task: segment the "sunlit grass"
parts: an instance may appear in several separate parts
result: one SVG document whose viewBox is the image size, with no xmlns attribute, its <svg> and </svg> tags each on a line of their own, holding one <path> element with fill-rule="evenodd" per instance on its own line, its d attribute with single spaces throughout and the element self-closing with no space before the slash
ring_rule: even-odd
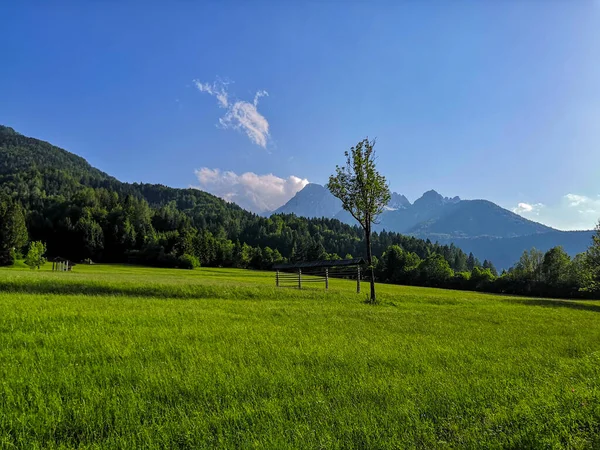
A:
<svg viewBox="0 0 600 450">
<path fill-rule="evenodd" d="M 364 294 L 356 295 L 354 281 L 332 280 L 329 293 L 314 283 L 309 290 L 276 289 L 272 273 L 207 268 L 191 271 L 98 265 L 76 267 L 73 273 L 0 269 L 0 448 L 540 448 L 599 448 L 600 424 L 600 302 L 576 302 L 504 297 L 475 293 L 395 286 L 377 286 L 383 304 L 374 307 L 364 304 Z"/>
</svg>

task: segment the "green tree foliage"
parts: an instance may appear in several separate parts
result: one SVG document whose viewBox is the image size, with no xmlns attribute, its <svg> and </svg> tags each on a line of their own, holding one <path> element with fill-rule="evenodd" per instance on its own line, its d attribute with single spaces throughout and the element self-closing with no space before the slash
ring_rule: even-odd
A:
<svg viewBox="0 0 600 450">
<path fill-rule="evenodd" d="M 467 263 L 468 261 L 466 256 L 462 251 L 460 252 L 453 252 L 452 268 L 456 271 L 459 272 L 463 272 L 467 270 Z"/>
<path fill-rule="evenodd" d="M 23 213 L 21 206 L 6 195 L 0 195 L 0 265 L 10 265 L 14 263 L 14 253 L 24 247 L 28 239 L 28 234 Z"/>
<path fill-rule="evenodd" d="M 592 243 L 587 253 L 587 261 L 589 265 L 589 269 L 591 273 L 591 281 L 587 287 L 587 289 L 594 291 L 600 291 L 600 220 L 595 228 L 596 232 L 592 238 Z"/>
<path fill-rule="evenodd" d="M 92 258 L 102 252 L 104 247 L 104 233 L 102 228 L 89 213 L 79 218 L 79 219 L 75 225 L 75 234 L 80 246 L 81 254 L 84 258 Z"/>
<path fill-rule="evenodd" d="M 494 265 L 490 260 L 489 262 L 486 258 L 486 260 L 484 260 L 482 267 L 484 269 L 489 269 L 491 274 L 495 277 L 499 276 L 498 275 L 498 272 Z"/>
<path fill-rule="evenodd" d="M 199 267 L 200 267 L 200 262 L 198 258 L 192 255 L 186 254 L 184 254 L 178 258 L 178 265 L 177 267 L 184 269 L 193 269 Z"/>
<path fill-rule="evenodd" d="M 571 261 L 568 271 L 568 283 L 573 292 L 594 293 L 595 289 L 594 276 L 593 270 L 590 263 L 588 251 L 586 252 L 575 256 Z"/>
<path fill-rule="evenodd" d="M 469 279 L 469 283 L 474 290 L 480 290 L 485 291 L 490 290 L 491 285 L 497 277 L 492 272 L 490 268 L 480 268 L 475 266 L 471 272 Z"/>
<path fill-rule="evenodd" d="M 475 266 L 476 268 L 476 259 L 472 252 L 470 253 L 469 253 L 466 264 L 466 267 L 468 271 L 472 271 Z"/>
<path fill-rule="evenodd" d="M 421 261 L 418 267 L 419 277 L 423 285 L 435 287 L 446 287 L 449 283 L 450 279 L 454 276 L 454 273 L 450 267 L 449 263 L 440 255 L 434 254 Z"/>
<path fill-rule="evenodd" d="M 383 253 L 377 273 L 379 278 L 383 281 L 400 284 L 414 284 L 417 278 L 417 270 L 422 260 L 414 253 L 405 251 L 398 245 L 392 245 Z"/>
<path fill-rule="evenodd" d="M 371 303 L 376 303 L 374 268 L 372 258 L 371 235 L 371 228 L 390 200 L 391 195 L 385 178 L 376 171 L 374 148 L 375 142 L 364 139 L 345 153 L 346 161 L 345 166 L 336 166 L 336 174 L 329 177 L 327 187 L 333 195 L 341 200 L 343 208 L 355 218 L 364 230 L 368 265 L 371 273 L 370 294 Z"/>
<path fill-rule="evenodd" d="M 554 288 L 559 288 L 563 286 L 568 282 L 569 276 L 569 267 L 571 263 L 571 259 L 568 254 L 564 251 L 562 247 L 558 246 L 551 249 L 544 255 L 541 266 L 541 271 L 543 279 L 548 285 Z"/>
<path fill-rule="evenodd" d="M 519 261 L 508 272 L 504 271 L 499 277 L 492 263 L 485 260 L 482 267 L 475 265 L 471 271 L 454 271 L 441 253 L 433 253 L 423 259 L 405 250 L 400 245 L 391 245 L 385 251 L 377 268 L 377 278 L 384 282 L 504 293 L 513 294 L 571 298 L 576 297 L 596 297 L 600 294 L 594 281 L 595 265 L 590 261 L 589 252 L 578 255 L 572 260 L 561 247 L 555 247 L 543 253 L 535 249 L 525 251 Z M 595 239 L 592 246 L 597 243 Z"/>
<path fill-rule="evenodd" d="M 515 268 L 516 272 L 520 273 L 523 278 L 533 281 L 539 281 L 543 275 L 541 271 L 544 255 L 542 252 L 534 248 L 533 247 L 530 251 L 525 250 Z"/>
<path fill-rule="evenodd" d="M 31 241 L 25 260 L 25 264 L 32 269 L 39 268 L 46 263 L 46 259 L 44 255 L 46 251 L 46 246 L 42 242 L 38 241 Z"/>
</svg>

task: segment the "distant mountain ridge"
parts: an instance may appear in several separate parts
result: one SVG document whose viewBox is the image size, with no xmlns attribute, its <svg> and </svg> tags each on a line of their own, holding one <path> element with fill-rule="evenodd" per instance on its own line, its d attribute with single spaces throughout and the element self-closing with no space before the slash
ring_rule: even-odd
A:
<svg viewBox="0 0 600 450">
<path fill-rule="evenodd" d="M 435 235 L 439 236 L 469 238 L 478 237 L 513 237 L 555 231 L 553 228 L 527 219 L 486 200 L 463 200 L 458 197 L 444 197 L 434 190 L 426 192 L 412 204 L 405 196 L 394 192 L 385 210 L 381 215 L 379 223 L 375 226 L 375 230 L 385 230 L 421 236 Z M 292 213 L 299 216 L 336 218 L 351 225 L 356 223 L 350 214 L 343 210 L 341 202 L 336 198 L 323 186 L 311 182 L 283 206 L 277 209 L 274 213 Z"/>
<path fill-rule="evenodd" d="M 457 197 L 445 197 L 433 190 L 429 190 L 412 203 L 403 195 L 394 192 L 390 202 L 374 227 L 374 231 L 392 231 L 442 243 L 452 243 L 468 251 L 472 251 L 477 257 L 490 259 L 500 267 L 507 268 L 516 262 L 523 251 L 534 246 L 543 251 L 561 244 L 570 255 L 585 251 L 590 241 L 591 231 L 564 232 L 522 217 L 487 200 L 464 200 Z M 342 209 L 341 202 L 324 187 L 317 184 L 309 184 L 289 201 L 273 213 L 295 214 L 299 216 L 335 218 L 354 226 L 356 222 L 349 213 Z"/>
</svg>

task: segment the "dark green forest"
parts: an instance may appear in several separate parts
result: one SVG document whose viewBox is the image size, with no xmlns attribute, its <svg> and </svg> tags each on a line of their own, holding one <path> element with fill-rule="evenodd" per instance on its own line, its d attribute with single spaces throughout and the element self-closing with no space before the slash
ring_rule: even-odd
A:
<svg viewBox="0 0 600 450">
<path fill-rule="evenodd" d="M 48 257 L 61 256 L 75 261 L 120 262 L 166 267 L 194 268 L 200 265 L 262 269 L 269 269 L 275 262 L 327 259 L 363 256 L 365 247 L 363 231 L 333 219 L 310 219 L 287 215 L 259 216 L 207 193 L 194 189 L 179 189 L 153 184 L 124 183 L 92 167 L 84 159 L 45 142 L 24 136 L 7 127 L 0 126 L 0 264 L 9 265 L 26 250 L 28 242 L 41 241 L 46 245 Z M 599 276 L 600 259 L 593 244 L 589 252 L 572 259 L 558 247 L 544 254 L 535 251 L 525 252 L 520 261 L 508 272 L 499 276 L 491 261 L 480 261 L 453 245 L 443 245 L 382 230 L 371 237 L 377 278 L 385 282 L 539 295 L 570 296 L 594 296 Z M 600 248 L 600 239 L 596 237 L 593 243 Z"/>
</svg>

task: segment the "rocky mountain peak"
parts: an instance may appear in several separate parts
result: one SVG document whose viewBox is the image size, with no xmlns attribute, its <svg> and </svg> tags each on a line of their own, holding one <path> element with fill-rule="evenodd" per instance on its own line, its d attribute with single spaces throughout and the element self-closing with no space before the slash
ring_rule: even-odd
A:
<svg viewBox="0 0 600 450">
<path fill-rule="evenodd" d="M 388 210 L 392 210 L 405 209 L 411 206 L 410 201 L 403 195 L 394 192 L 391 194 L 391 198 L 386 208 Z"/>
</svg>

